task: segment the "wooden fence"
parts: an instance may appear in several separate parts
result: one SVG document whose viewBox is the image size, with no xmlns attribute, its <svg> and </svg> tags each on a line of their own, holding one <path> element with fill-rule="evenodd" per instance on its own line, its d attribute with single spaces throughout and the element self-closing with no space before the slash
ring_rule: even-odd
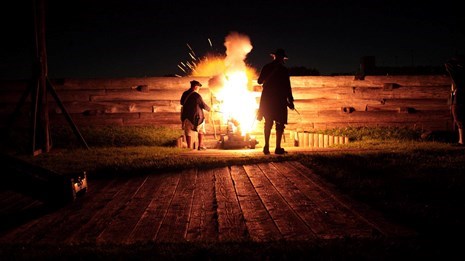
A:
<svg viewBox="0 0 465 261">
<path fill-rule="evenodd" d="M 286 129 L 309 131 L 339 127 L 356 126 L 402 126 L 427 130 L 452 130 L 453 123 L 447 102 L 451 83 L 450 78 L 444 74 L 437 76 L 368 76 L 363 80 L 354 80 L 354 76 L 320 76 L 290 77 L 297 111 L 289 111 L 289 123 Z M 146 78 L 83 79 L 55 79 L 52 83 L 66 109 L 77 126 L 100 125 L 160 125 L 180 128 L 180 99 L 182 92 L 189 88 L 189 82 L 194 78 L 186 77 L 148 77 Z M 28 85 L 26 81 L 2 81 L 0 85 L 0 114 L 1 126 L 7 121 Z M 51 124 L 67 124 L 62 111 L 53 98 L 49 96 L 49 107 Z M 225 131 L 225 125 L 215 113 L 210 113 L 207 120 L 207 131 Z M 207 78 L 196 77 L 206 88 L 202 88 L 200 92 L 207 103 L 212 100 Z M 30 107 L 30 98 L 22 108 L 23 115 L 17 121 L 25 123 Z M 258 101 L 262 87 L 254 83 L 252 89 L 256 94 Z M 264 122 L 259 122 L 256 130 L 261 131 Z"/>
</svg>

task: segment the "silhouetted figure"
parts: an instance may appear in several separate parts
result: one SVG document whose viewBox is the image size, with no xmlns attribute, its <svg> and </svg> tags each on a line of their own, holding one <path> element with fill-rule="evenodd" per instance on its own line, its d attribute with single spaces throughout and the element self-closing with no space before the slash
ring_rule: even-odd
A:
<svg viewBox="0 0 465 261">
<path fill-rule="evenodd" d="M 186 137 L 187 147 L 189 148 L 193 148 L 192 141 L 192 136 L 196 134 L 198 135 L 198 150 L 204 150 L 207 148 L 203 144 L 203 135 L 206 133 L 205 128 L 205 118 L 203 110 L 210 111 L 210 107 L 204 102 L 201 96 L 198 91 L 202 85 L 200 82 L 194 80 L 190 82 L 191 87 L 183 93 L 181 97 L 180 102 L 182 106 L 181 115 L 182 126 Z"/>
<path fill-rule="evenodd" d="M 270 53 L 274 60 L 263 67 L 257 82 L 264 85 L 263 86 L 257 118 L 259 121 L 265 118 L 264 133 L 265 142 L 263 150 L 264 154 L 266 155 L 270 154 L 269 147 L 269 141 L 273 124 L 275 124 L 276 134 L 276 143 L 275 154 L 283 154 L 287 152 L 281 147 L 281 142 L 284 131 L 285 125 L 288 119 L 288 114 L 287 107 L 293 110 L 294 109 L 293 98 L 288 68 L 284 64 L 287 57 L 283 49 L 277 49 L 275 53 Z"/>
<path fill-rule="evenodd" d="M 463 125 L 465 118 L 465 79 L 464 60 L 464 56 L 457 56 L 448 60 L 445 64 L 446 69 L 450 76 L 452 80 L 450 100 L 451 111 L 454 119 L 454 122 L 458 129 L 459 137 L 458 144 L 464 145 L 464 140 Z"/>
</svg>

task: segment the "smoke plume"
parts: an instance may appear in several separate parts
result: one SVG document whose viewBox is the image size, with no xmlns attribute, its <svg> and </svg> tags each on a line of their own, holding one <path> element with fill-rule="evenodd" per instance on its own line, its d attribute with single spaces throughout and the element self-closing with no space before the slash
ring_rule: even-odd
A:
<svg viewBox="0 0 465 261">
<path fill-rule="evenodd" d="M 247 35 L 244 35 L 237 32 L 231 32 L 225 39 L 226 54 L 225 63 L 227 71 L 234 70 L 241 70 L 245 71 L 246 67 L 245 60 L 247 55 L 253 48 L 249 38 Z"/>
</svg>

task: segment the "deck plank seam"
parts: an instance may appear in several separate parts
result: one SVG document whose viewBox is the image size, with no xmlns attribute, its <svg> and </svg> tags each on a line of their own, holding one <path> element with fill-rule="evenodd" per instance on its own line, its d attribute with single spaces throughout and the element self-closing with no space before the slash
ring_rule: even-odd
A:
<svg viewBox="0 0 465 261">
<path fill-rule="evenodd" d="M 301 221 L 301 222 L 307 226 L 307 227 L 312 233 L 315 238 L 318 237 L 316 232 L 314 230 L 292 206 L 280 192 L 279 190 L 273 182 L 269 177 L 268 175 L 261 166 L 262 164 L 258 164 L 258 166 L 262 171 L 262 172 L 267 179 L 268 179 L 270 183 L 278 194 L 279 194 L 282 199 L 288 206 L 293 212 Z M 272 167 L 275 168 L 275 169 L 277 173 L 281 173 L 280 172 L 275 166 Z M 267 163 L 266 163 L 263 164 L 272 165 L 271 164 Z M 286 177 L 283 178 L 285 178 L 292 184 Z"/>
</svg>

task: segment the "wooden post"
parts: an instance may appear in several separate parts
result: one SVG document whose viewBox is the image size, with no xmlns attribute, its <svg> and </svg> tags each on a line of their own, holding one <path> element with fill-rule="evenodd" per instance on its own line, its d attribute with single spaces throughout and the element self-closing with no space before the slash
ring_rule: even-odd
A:
<svg viewBox="0 0 465 261">
<path fill-rule="evenodd" d="M 319 134 L 315 133 L 314 132 L 313 137 L 314 140 L 313 147 L 318 148 L 319 146 L 319 140 L 318 135 Z"/>
<path fill-rule="evenodd" d="M 324 134 L 324 138 L 323 145 L 324 148 L 327 148 L 329 144 L 329 135 L 325 134 Z"/>
<path fill-rule="evenodd" d="M 299 132 L 298 134 L 298 138 L 299 142 L 298 141 L 299 147 L 303 147 L 304 145 L 303 140 L 304 142 L 304 134 L 303 132 Z"/>
<path fill-rule="evenodd" d="M 328 135 L 328 146 L 330 147 L 334 145 L 334 136 L 332 135 Z"/>
<path fill-rule="evenodd" d="M 303 138 L 303 147 L 309 147 L 309 133 L 306 131 L 304 131 Z"/>
<path fill-rule="evenodd" d="M 348 144 L 349 142 L 349 137 L 345 136 L 344 139 L 344 144 Z"/>
<path fill-rule="evenodd" d="M 318 138 L 319 142 L 318 140 L 319 146 L 317 147 L 322 148 L 324 147 L 324 135 L 322 134 L 318 134 Z"/>
<path fill-rule="evenodd" d="M 294 147 L 298 147 L 299 145 L 297 132 L 295 131 L 290 131 L 290 140 L 293 144 Z"/>
<path fill-rule="evenodd" d="M 294 131 L 290 130 L 289 133 L 290 138 L 291 142 L 294 142 L 294 137 L 293 139 Z"/>
<path fill-rule="evenodd" d="M 43 151 L 49 152 L 51 148 L 49 129 L 49 121 L 47 95 L 47 86 L 46 88 L 48 73 L 46 46 L 45 31 L 45 7 L 44 0 L 34 0 L 34 28 L 36 53 L 37 81 L 37 89 L 35 103 L 33 125 L 32 151 L 33 155 L 38 155 L 41 151 L 36 149 L 36 142 L 39 142 Z M 41 136 L 41 140 L 36 140 L 38 134 Z M 37 113 L 39 116 L 39 122 L 37 122 Z M 37 131 L 37 125 L 39 125 L 39 131 Z"/>
<path fill-rule="evenodd" d="M 309 133 L 309 147 L 314 147 L 314 134 L 313 133 Z"/>
</svg>

